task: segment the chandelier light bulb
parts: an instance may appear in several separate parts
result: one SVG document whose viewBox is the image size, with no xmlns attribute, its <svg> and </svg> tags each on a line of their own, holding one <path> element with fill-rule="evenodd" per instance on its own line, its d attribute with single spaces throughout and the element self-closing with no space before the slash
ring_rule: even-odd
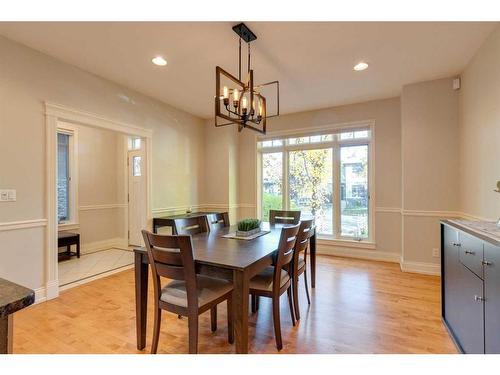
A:
<svg viewBox="0 0 500 375">
<path fill-rule="evenodd" d="M 238 101 L 239 99 L 239 91 L 236 89 L 234 89 L 233 92 L 233 99 L 234 101 Z"/>
<path fill-rule="evenodd" d="M 246 109 L 247 107 L 247 99 L 248 98 L 244 97 L 242 99 L 242 108 Z"/>
<path fill-rule="evenodd" d="M 223 89 L 223 98 L 226 99 L 229 97 L 228 91 L 228 87 L 226 86 L 224 86 Z"/>
</svg>

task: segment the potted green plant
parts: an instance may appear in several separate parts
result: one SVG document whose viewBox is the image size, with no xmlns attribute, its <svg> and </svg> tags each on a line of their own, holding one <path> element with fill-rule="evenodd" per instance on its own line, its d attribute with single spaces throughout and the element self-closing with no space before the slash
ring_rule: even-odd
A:
<svg viewBox="0 0 500 375">
<path fill-rule="evenodd" d="M 260 227 L 261 221 L 257 219 L 245 219 L 238 222 L 236 235 L 240 237 L 247 237 L 255 234 L 260 232 L 261 231 Z"/>
</svg>

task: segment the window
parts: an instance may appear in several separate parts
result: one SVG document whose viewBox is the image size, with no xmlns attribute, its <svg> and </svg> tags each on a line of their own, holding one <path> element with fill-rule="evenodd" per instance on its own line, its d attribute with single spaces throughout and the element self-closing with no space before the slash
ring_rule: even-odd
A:
<svg viewBox="0 0 500 375">
<path fill-rule="evenodd" d="M 70 135 L 61 133 L 57 133 L 57 140 L 58 141 L 57 148 L 57 186 L 58 208 L 58 221 L 61 222 L 69 221 L 70 215 L 70 184 L 69 161 L 69 141 Z"/>
<path fill-rule="evenodd" d="M 59 123 L 57 131 L 57 204 L 58 222 L 65 225 L 72 224 L 77 224 L 78 218 L 78 213 L 76 208 L 77 200 L 77 181 L 73 177 L 77 175 L 76 166 L 77 131 L 75 127 L 70 124 L 64 123 Z"/>
<path fill-rule="evenodd" d="M 366 240 L 371 238 L 371 206 L 369 190 L 372 172 L 370 166 L 371 140 L 371 130 L 368 126 L 363 128 L 318 134 L 313 134 L 285 137 L 277 139 L 259 141 L 257 145 L 261 163 L 259 184 L 261 219 L 268 222 L 270 209 L 300 210 L 303 218 L 314 218 L 318 233 L 332 238 Z"/>
<path fill-rule="evenodd" d="M 141 148 L 141 138 L 133 137 L 129 137 L 128 142 L 128 149 L 131 150 L 140 150 Z"/>
<path fill-rule="evenodd" d="M 139 177 L 142 175 L 141 172 L 141 156 L 133 156 L 133 176 L 135 177 Z"/>
</svg>

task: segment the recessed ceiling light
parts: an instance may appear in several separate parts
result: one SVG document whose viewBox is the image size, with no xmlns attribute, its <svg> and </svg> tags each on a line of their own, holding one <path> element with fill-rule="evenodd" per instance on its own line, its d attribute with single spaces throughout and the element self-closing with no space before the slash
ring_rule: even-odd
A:
<svg viewBox="0 0 500 375">
<path fill-rule="evenodd" d="M 162 57 L 161 56 L 157 56 L 152 59 L 153 64 L 160 66 L 163 66 L 167 65 L 167 61 Z"/>
<path fill-rule="evenodd" d="M 356 71 L 362 71 L 368 68 L 368 64 L 365 62 L 360 62 L 358 63 L 352 68 Z"/>
</svg>

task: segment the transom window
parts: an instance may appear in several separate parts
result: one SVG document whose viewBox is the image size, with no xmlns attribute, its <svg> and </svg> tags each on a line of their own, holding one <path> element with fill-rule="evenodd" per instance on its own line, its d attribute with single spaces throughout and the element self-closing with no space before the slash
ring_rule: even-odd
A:
<svg viewBox="0 0 500 375">
<path fill-rule="evenodd" d="M 333 238 L 359 240 L 371 240 L 371 218 L 370 185 L 372 180 L 371 155 L 372 130 L 367 126 L 348 129 L 265 139 L 260 139 L 257 144 L 259 159 L 259 174 L 258 183 L 260 216 L 262 220 L 269 221 L 269 209 L 300 210 L 303 219 L 314 218 L 318 233 Z"/>
</svg>

